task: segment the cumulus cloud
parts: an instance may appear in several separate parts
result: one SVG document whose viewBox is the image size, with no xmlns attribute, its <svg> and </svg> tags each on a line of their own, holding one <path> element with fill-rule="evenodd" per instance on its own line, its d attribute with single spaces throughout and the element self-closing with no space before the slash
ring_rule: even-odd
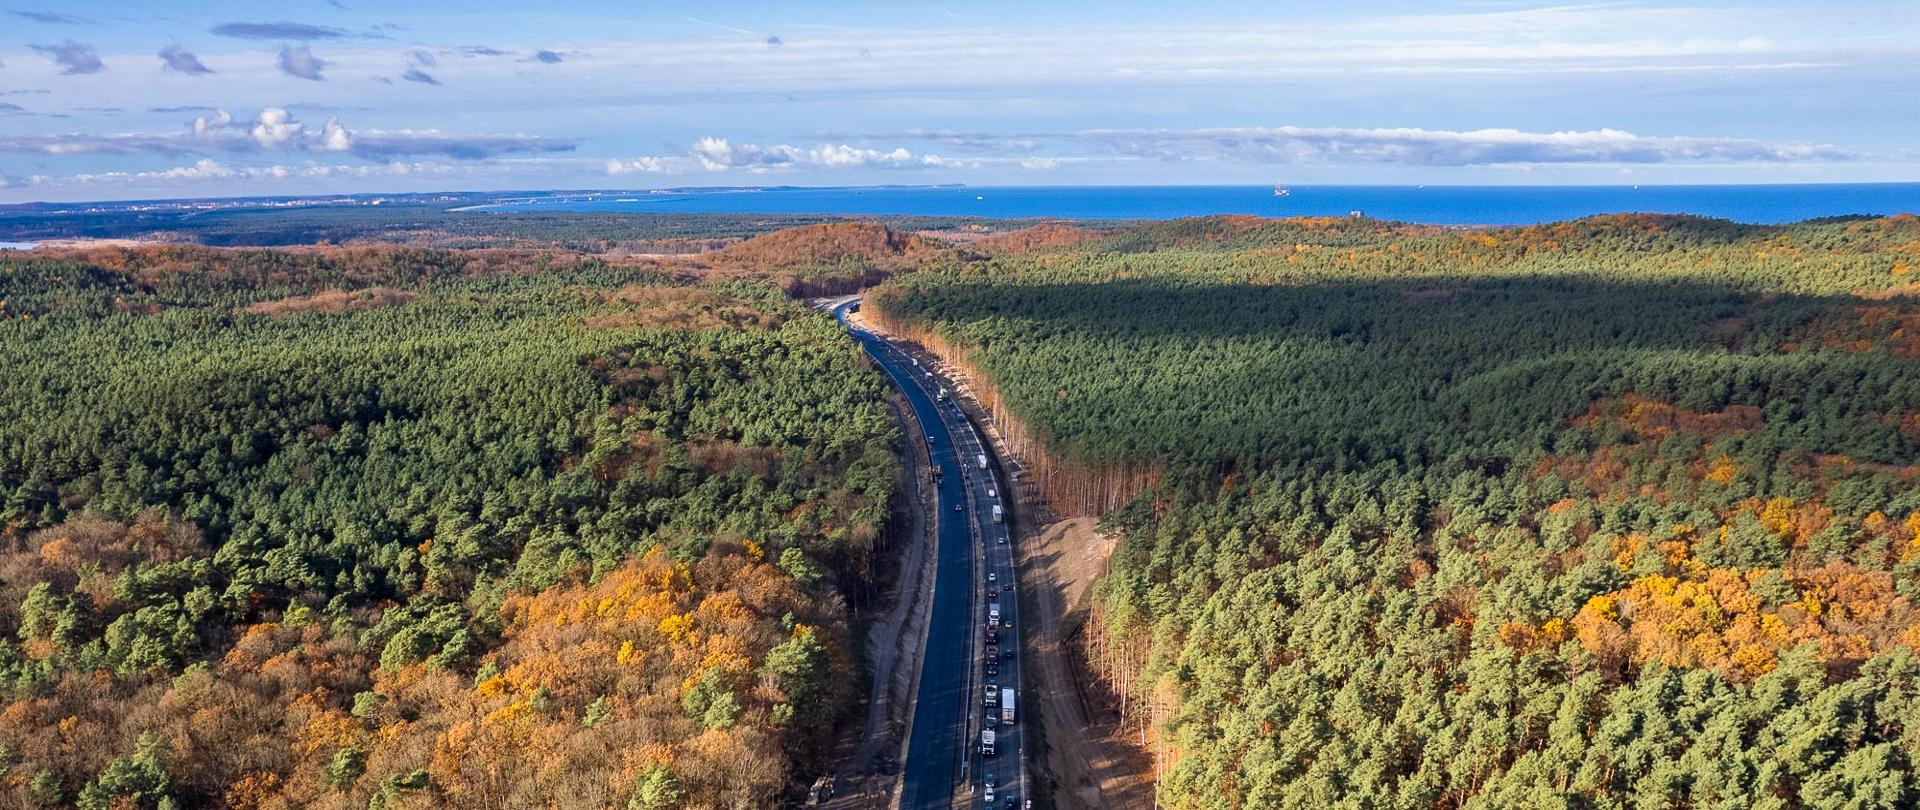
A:
<svg viewBox="0 0 1920 810">
<path fill-rule="evenodd" d="M 195 55 L 178 44 L 172 44 L 162 49 L 158 55 L 162 59 L 165 69 L 189 75 L 200 75 L 212 73 Z"/>
<path fill-rule="evenodd" d="M 341 29 L 295 22 L 230 22 L 214 26 L 209 31 L 215 35 L 234 38 L 265 40 L 297 40 L 306 41 L 347 37 L 347 32 Z"/>
<path fill-rule="evenodd" d="M 764 146 L 746 143 L 735 144 L 724 138 L 705 137 L 696 141 L 690 150 L 690 155 L 704 168 L 710 171 L 737 169 L 752 171 L 765 171 L 799 168 L 853 168 L 857 167 L 902 168 L 938 164 L 938 158 L 931 156 L 918 157 L 904 147 L 886 151 L 845 145 L 822 145 L 806 148 L 783 144 Z"/>
<path fill-rule="evenodd" d="M 353 146 L 352 134 L 344 127 L 337 117 L 330 117 L 324 126 L 319 146 L 322 151 L 335 152 L 347 152 L 352 150 Z"/>
<path fill-rule="evenodd" d="M 403 73 L 401 78 L 407 81 L 439 86 L 441 82 L 418 67 L 410 67 Z"/>
<path fill-rule="evenodd" d="M 1719 162 L 1788 162 L 1856 159 L 1859 155 L 1831 145 L 1775 143 L 1750 139 L 1676 136 L 1643 136 L 1616 129 L 1544 132 L 1498 129 L 1457 131 L 1410 128 L 1360 129 L 1283 126 L 1270 128 L 1234 128 L 1175 130 L 1090 130 L 1077 133 L 1077 139 L 1109 148 L 1123 155 L 1164 160 L 1216 160 L 1256 164 L 1277 163 L 1382 164 L 1446 167 L 1521 164 Z"/>
<path fill-rule="evenodd" d="M 214 110 L 211 115 L 196 117 L 192 125 L 194 133 L 203 136 L 225 128 L 232 123 L 233 117 L 224 109 Z"/>
<path fill-rule="evenodd" d="M 323 80 L 322 70 L 329 64 L 313 54 L 307 45 L 294 46 L 288 45 L 281 48 L 278 58 L 278 66 L 283 73 L 299 78 L 317 81 Z"/>
<path fill-rule="evenodd" d="M 764 44 L 770 47 L 776 47 L 784 44 L 782 39 L 776 35 L 770 35 L 764 40 Z"/>
<path fill-rule="evenodd" d="M 509 55 L 508 52 L 489 46 L 467 46 L 460 49 L 460 54 L 470 57 L 499 57 Z"/>
<path fill-rule="evenodd" d="M 540 62 L 548 64 L 556 64 L 564 61 L 564 57 L 559 53 L 549 50 L 543 49 L 535 50 L 534 59 Z"/>
<path fill-rule="evenodd" d="M 608 160 L 605 166 L 607 174 L 612 175 L 643 174 L 660 173 L 671 170 L 671 161 L 666 158 L 649 156 L 626 160 L 614 159 Z"/>
<path fill-rule="evenodd" d="M 400 158 L 429 156 L 468 162 L 507 156 L 566 153 L 577 149 L 576 141 L 523 134 L 466 134 L 427 130 L 352 130 L 336 116 L 317 129 L 308 127 L 283 106 L 263 108 L 249 123 L 241 124 L 224 109 L 194 118 L 189 129 L 171 133 L 78 133 L 0 136 L 0 153 L 43 155 L 202 156 L 271 152 L 350 156 L 371 162 L 391 162 Z"/>
<path fill-rule="evenodd" d="M 278 148 L 284 146 L 304 132 L 304 125 L 294 120 L 287 109 L 275 107 L 270 107 L 262 110 L 256 119 L 250 133 L 254 141 L 263 148 Z"/>
<path fill-rule="evenodd" d="M 98 73 L 104 68 L 104 64 L 93 47 L 69 39 L 54 45 L 32 46 L 34 50 L 48 56 L 61 68 L 62 75 L 78 75 Z"/>
<path fill-rule="evenodd" d="M 0 114 L 9 114 L 25 112 L 25 108 L 17 104 L 0 102 Z"/>
</svg>

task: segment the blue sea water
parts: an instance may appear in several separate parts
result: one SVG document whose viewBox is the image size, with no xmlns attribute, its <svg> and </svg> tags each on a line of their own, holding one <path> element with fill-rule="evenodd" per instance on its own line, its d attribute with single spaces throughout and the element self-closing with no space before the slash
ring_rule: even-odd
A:
<svg viewBox="0 0 1920 810">
<path fill-rule="evenodd" d="M 1920 213 L 1920 183 L 1662 186 L 1298 186 L 1282 197 L 1266 186 L 871 187 L 734 189 L 537 195 L 476 208 L 494 211 L 595 211 L 879 215 L 1004 218 L 1163 219 L 1220 214 L 1272 216 L 1345 216 L 1357 211 L 1374 218 L 1445 225 L 1527 224 L 1622 212 L 1693 214 L 1752 223 L 1781 223 L 1835 215 Z"/>
</svg>

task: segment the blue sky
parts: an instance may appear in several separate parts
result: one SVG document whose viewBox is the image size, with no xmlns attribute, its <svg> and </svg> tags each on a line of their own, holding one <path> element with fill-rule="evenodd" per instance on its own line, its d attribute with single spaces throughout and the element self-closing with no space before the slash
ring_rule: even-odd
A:
<svg viewBox="0 0 1920 810">
<path fill-rule="evenodd" d="M 1464 184 L 1920 181 L 1920 4 L 1827 2 L 1384 2 L 1004 3 L 798 2 L 764 3 L 293 0 L 189 3 L 64 1 L 0 5 L 0 202 L 453 189 L 642 188 L 694 185 L 830 184 L 1391 183 Z"/>
</svg>

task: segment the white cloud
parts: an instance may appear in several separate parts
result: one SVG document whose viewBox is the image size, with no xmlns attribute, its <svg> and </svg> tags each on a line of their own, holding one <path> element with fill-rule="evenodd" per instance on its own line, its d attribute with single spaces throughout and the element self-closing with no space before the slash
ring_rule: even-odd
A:
<svg viewBox="0 0 1920 810">
<path fill-rule="evenodd" d="M 232 117 L 225 109 L 217 109 L 212 115 L 196 117 L 193 123 L 193 129 L 196 135 L 205 135 L 224 128 L 234 122 Z"/>
<path fill-rule="evenodd" d="M 293 120 L 291 114 L 285 108 L 269 107 L 260 112 L 251 130 L 252 139 L 263 148 L 280 148 L 304 132 L 304 125 Z"/>
<path fill-rule="evenodd" d="M 662 173 L 668 171 L 670 162 L 667 158 L 648 156 L 625 160 L 617 159 L 609 159 L 605 164 L 606 173 L 610 175 L 646 174 Z"/>
<path fill-rule="evenodd" d="M 287 180 L 333 178 L 351 178 L 429 174 L 443 175 L 460 172 L 463 168 L 453 163 L 394 162 L 369 165 L 345 165 L 316 163 L 237 166 L 203 157 L 191 164 L 152 171 L 87 173 L 61 176 L 35 175 L 26 185 L 46 187 L 106 185 L 137 185 L 160 186 L 222 180 Z"/>
<path fill-rule="evenodd" d="M 322 151 L 333 152 L 349 152 L 353 147 L 353 141 L 351 133 L 343 126 L 337 117 L 330 117 L 325 123 L 319 147 Z"/>
<path fill-rule="evenodd" d="M 576 146 L 572 140 L 521 134 L 471 134 L 424 130 L 351 130 L 337 117 L 330 118 L 318 132 L 309 128 L 284 107 L 266 107 L 243 130 L 233 126 L 235 118 L 224 109 L 193 119 L 190 133 L 74 133 L 12 136 L 0 135 L 0 153 L 55 155 L 206 155 L 269 151 L 349 154 L 367 161 L 386 162 L 404 157 L 431 156 L 472 161 L 518 154 L 549 154 L 571 152 Z"/>
<path fill-rule="evenodd" d="M 1363 129 L 1284 126 L 1268 128 L 1231 128 L 1172 130 L 1089 130 L 1075 134 L 1075 140 L 1107 147 L 1122 155 L 1163 160 L 1210 160 L 1254 164 L 1394 164 L 1420 166 L 1463 166 L 1520 164 L 1722 162 L 1755 162 L 1764 163 L 1849 160 L 1864 156 L 1834 146 L 1821 144 L 1777 143 L 1751 139 L 1676 136 L 1654 137 L 1614 129 L 1544 132 L 1498 129 L 1456 131 L 1403 128 Z"/>
<path fill-rule="evenodd" d="M 827 169 L 871 168 L 908 168 L 930 164 L 903 147 L 885 151 L 842 144 L 823 144 L 808 148 L 784 144 L 764 146 L 747 143 L 736 144 L 724 138 L 705 137 L 696 141 L 690 150 L 691 156 L 707 171 L 742 170 L 756 172 L 804 168 Z"/>
</svg>

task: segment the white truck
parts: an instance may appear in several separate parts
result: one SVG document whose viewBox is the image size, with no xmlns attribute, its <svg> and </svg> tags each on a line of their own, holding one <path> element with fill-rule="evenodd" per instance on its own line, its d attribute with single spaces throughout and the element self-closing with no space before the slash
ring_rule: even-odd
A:
<svg viewBox="0 0 1920 810">
<path fill-rule="evenodd" d="M 1012 725 L 1015 720 L 1015 690 L 1011 687 L 1002 687 L 1000 701 L 1000 724 L 1005 725 Z"/>
<path fill-rule="evenodd" d="M 984 470 L 988 468 L 988 457 L 984 454 L 977 454 L 976 459 L 978 468 Z"/>
<path fill-rule="evenodd" d="M 990 729 L 983 729 L 981 733 L 981 749 L 983 756 L 991 757 L 995 755 L 995 732 Z"/>
<path fill-rule="evenodd" d="M 997 524 L 1002 523 L 1003 521 L 1003 510 L 1001 505 L 996 504 L 992 506 L 992 521 Z"/>
<path fill-rule="evenodd" d="M 1001 614 L 1000 607 L 997 601 L 988 603 L 988 619 L 990 624 L 998 624 Z"/>
</svg>

